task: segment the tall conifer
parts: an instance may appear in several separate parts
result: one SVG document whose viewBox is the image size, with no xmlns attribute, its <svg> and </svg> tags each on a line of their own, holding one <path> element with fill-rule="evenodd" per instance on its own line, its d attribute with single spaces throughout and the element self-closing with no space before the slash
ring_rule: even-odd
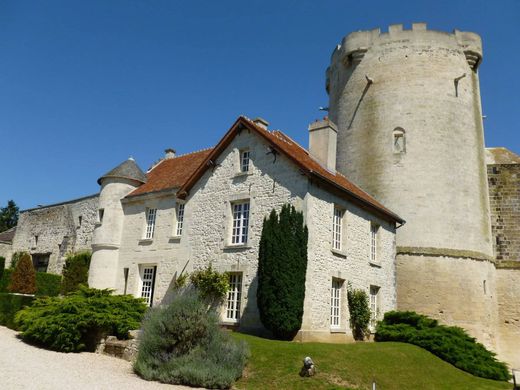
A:
<svg viewBox="0 0 520 390">
<path fill-rule="evenodd" d="M 305 294 L 305 281 L 307 265 L 307 247 L 308 233 L 307 228 L 303 223 L 303 213 L 295 211 L 295 207 L 287 204 L 282 207 L 279 217 L 276 211 L 272 210 L 268 218 L 264 219 L 259 251 L 259 262 L 257 300 L 261 320 L 264 326 L 272 332 L 275 337 L 282 339 L 292 339 L 301 327 Z"/>
</svg>

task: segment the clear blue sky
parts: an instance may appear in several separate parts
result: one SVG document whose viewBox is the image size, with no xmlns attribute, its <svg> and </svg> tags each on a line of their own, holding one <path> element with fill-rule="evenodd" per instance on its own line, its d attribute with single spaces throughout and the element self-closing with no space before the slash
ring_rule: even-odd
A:
<svg viewBox="0 0 520 390">
<path fill-rule="evenodd" d="M 132 155 L 144 170 L 162 156 L 164 148 L 171 147 L 182 153 L 213 146 L 241 113 L 251 117 L 261 116 L 270 121 L 271 127 L 283 130 L 302 144 L 307 145 L 307 124 L 323 114 L 316 109 L 328 101 L 324 88 L 324 75 L 332 50 L 342 37 L 353 30 L 383 28 L 395 23 L 427 22 L 429 28 L 450 31 L 455 28 L 480 33 L 484 42 L 484 61 L 480 68 L 480 75 L 487 146 L 508 146 L 520 154 L 519 113 L 520 109 L 518 68 L 520 64 L 520 1 L 357 1 L 152 1 L 136 0 L 42 1 L 0 0 L 0 162 L 2 170 L 0 207 L 13 198 L 22 209 L 65 200 L 97 192 L 96 178 Z"/>
</svg>

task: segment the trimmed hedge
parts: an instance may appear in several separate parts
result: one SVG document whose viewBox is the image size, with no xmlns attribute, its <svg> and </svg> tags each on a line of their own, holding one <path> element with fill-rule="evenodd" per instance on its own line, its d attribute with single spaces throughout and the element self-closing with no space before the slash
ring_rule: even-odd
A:
<svg viewBox="0 0 520 390">
<path fill-rule="evenodd" d="M 378 323 L 375 337 L 375 341 L 391 341 L 404 342 L 416 345 L 427 350 L 458 368 L 476 376 L 491 379 L 505 381 L 509 380 L 510 376 L 507 366 L 495 358 L 495 354 L 487 349 L 474 338 L 469 336 L 461 327 L 439 325 L 437 320 L 409 311 L 405 312 L 391 311 L 384 314 L 384 320 Z"/>
<path fill-rule="evenodd" d="M 7 293 L 0 293 L 0 325 L 5 326 L 11 329 L 17 330 L 17 328 L 14 321 L 15 315 L 18 311 L 27 306 L 30 306 L 35 298 L 31 296 L 18 295 Z"/>
<path fill-rule="evenodd" d="M 41 272 L 36 272 L 36 284 L 37 290 L 35 294 L 37 296 L 57 296 L 60 291 L 61 279 L 62 279 L 61 275 L 58 275 Z M 8 292 L 7 287 L 9 284 L 10 280 L 13 270 L 9 269 L 5 269 L 0 279 L 0 293 Z"/>
</svg>

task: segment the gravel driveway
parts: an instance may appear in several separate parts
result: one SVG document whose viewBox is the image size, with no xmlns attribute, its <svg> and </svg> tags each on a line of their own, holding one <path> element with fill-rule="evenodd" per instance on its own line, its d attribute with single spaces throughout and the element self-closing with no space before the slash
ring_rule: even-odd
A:
<svg viewBox="0 0 520 390">
<path fill-rule="evenodd" d="M 28 345 L 16 338 L 16 332 L 4 327 L 0 326 L 0 386 L 1 390 L 24 389 L 50 390 L 67 389 L 122 389 L 126 390 L 137 389 L 168 389 L 172 390 L 183 389 L 194 389 L 189 387 L 168 385 L 143 380 L 133 373 L 130 362 L 108 356 L 90 353 L 60 353 L 42 349 Z"/>
</svg>

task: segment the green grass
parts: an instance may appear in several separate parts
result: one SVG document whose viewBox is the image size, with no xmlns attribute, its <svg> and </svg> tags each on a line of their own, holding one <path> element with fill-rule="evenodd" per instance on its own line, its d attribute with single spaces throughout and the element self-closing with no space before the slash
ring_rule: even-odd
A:
<svg viewBox="0 0 520 390">
<path fill-rule="evenodd" d="M 240 389 L 371 389 L 372 380 L 375 379 L 378 390 L 435 389 L 483 389 L 511 389 L 511 384 L 475 377 L 443 361 L 425 350 L 413 345 L 398 342 L 341 344 L 301 343 L 269 340 L 243 334 L 235 333 L 234 336 L 238 339 L 247 341 L 250 346 L 251 356 L 243 378 L 238 381 L 235 386 Z M 302 361 L 305 356 L 311 356 L 316 365 L 317 375 L 311 378 L 302 378 L 298 375 L 302 365 Z"/>
</svg>

